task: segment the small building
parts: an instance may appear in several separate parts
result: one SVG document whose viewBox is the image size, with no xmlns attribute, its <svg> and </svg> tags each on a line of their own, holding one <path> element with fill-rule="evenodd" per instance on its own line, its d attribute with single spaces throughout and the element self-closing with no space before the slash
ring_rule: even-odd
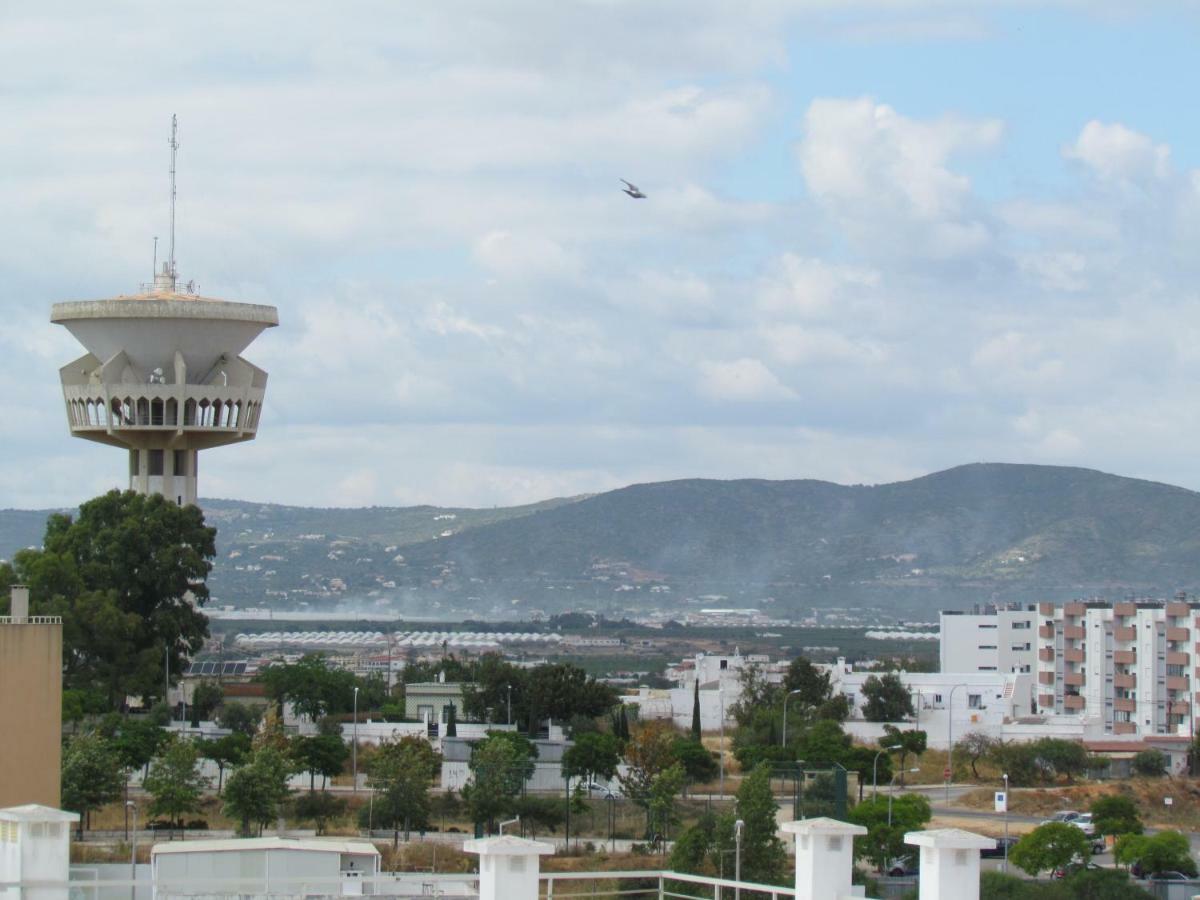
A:
<svg viewBox="0 0 1200 900">
<path fill-rule="evenodd" d="M 70 829 L 80 818 L 78 814 L 35 804 L 0 809 L 0 882 L 66 882 L 69 870 Z M 64 883 L 61 887 L 14 888 L 0 888 L 0 897 L 4 900 L 66 900 L 69 891 Z"/>
<path fill-rule="evenodd" d="M 296 839 L 266 837 L 262 838 L 157 843 L 151 849 L 151 865 L 156 896 L 271 895 L 307 896 L 312 895 L 359 895 L 376 893 L 374 881 L 380 870 L 380 854 L 373 844 L 365 841 L 325 839 Z"/>
<path fill-rule="evenodd" d="M 452 704 L 456 708 L 458 719 L 462 719 L 463 701 L 463 683 L 447 682 L 426 682 L 405 685 L 405 718 L 414 721 L 430 721 L 440 723 L 447 723 L 449 714 L 449 708 Z"/>
<path fill-rule="evenodd" d="M 525 791 L 539 793 L 562 793 L 566 788 L 566 780 L 561 772 L 563 755 L 573 742 L 562 740 L 536 740 L 532 742 L 538 751 L 533 773 L 525 784 Z M 472 747 L 479 739 L 455 738 L 442 738 L 441 789 L 461 791 L 462 787 L 471 782 L 472 776 L 469 765 Z"/>
</svg>

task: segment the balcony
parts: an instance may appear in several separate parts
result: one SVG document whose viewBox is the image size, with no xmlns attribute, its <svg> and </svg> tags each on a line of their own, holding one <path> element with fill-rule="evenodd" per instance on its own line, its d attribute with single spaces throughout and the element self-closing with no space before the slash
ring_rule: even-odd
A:
<svg viewBox="0 0 1200 900">
<path fill-rule="evenodd" d="M 1118 673 L 1114 675 L 1114 688 L 1132 689 L 1136 688 L 1136 675 L 1132 673 Z"/>
<path fill-rule="evenodd" d="M 1124 601 L 1115 603 L 1113 607 L 1114 615 L 1118 617 L 1128 617 L 1136 615 L 1137 609 L 1135 603 Z"/>
<path fill-rule="evenodd" d="M 1063 629 L 1064 637 L 1069 640 L 1079 640 L 1084 638 L 1087 633 L 1083 625 L 1065 625 Z"/>
<path fill-rule="evenodd" d="M 1114 710 L 1122 712 L 1136 712 L 1136 700 L 1129 698 L 1119 698 L 1114 699 Z"/>
<path fill-rule="evenodd" d="M 1168 651 L 1166 654 L 1166 664 L 1170 665 L 1187 666 L 1190 662 L 1190 657 L 1188 653 L 1184 651 Z"/>
<path fill-rule="evenodd" d="M 1181 618 L 1188 617 L 1191 613 L 1191 608 L 1187 602 L 1172 601 L 1165 604 L 1165 613 L 1168 617 Z"/>
<path fill-rule="evenodd" d="M 1043 670 L 1038 672 L 1038 683 L 1045 685 L 1053 685 L 1055 680 L 1055 672 Z"/>
<path fill-rule="evenodd" d="M 1189 714 L 1190 710 L 1190 704 L 1186 701 L 1173 701 L 1167 703 L 1167 715 L 1181 715 L 1185 716 Z"/>
<path fill-rule="evenodd" d="M 1038 635 L 1040 639 L 1053 639 L 1055 635 L 1055 626 L 1052 624 L 1045 624 L 1038 627 Z"/>
<path fill-rule="evenodd" d="M 1052 709 L 1054 705 L 1055 699 L 1053 694 L 1038 694 L 1038 702 L 1040 708 L 1047 709 Z"/>
<path fill-rule="evenodd" d="M 1187 676 L 1167 676 L 1166 681 L 1166 688 L 1171 691 L 1187 691 L 1190 686 L 1189 680 Z"/>
<path fill-rule="evenodd" d="M 1181 643 L 1190 641 L 1191 635 L 1191 630 L 1186 627 L 1166 627 L 1166 640 L 1169 642 L 1179 642 Z"/>
<path fill-rule="evenodd" d="M 1068 662 L 1079 663 L 1083 663 L 1085 658 L 1085 650 L 1080 646 L 1079 648 L 1068 648 L 1064 650 L 1064 659 Z"/>
<path fill-rule="evenodd" d="M 1080 617 L 1084 615 L 1086 611 L 1086 605 L 1080 602 L 1069 602 L 1064 604 L 1063 608 L 1065 617 Z"/>
<path fill-rule="evenodd" d="M 1136 733 L 1136 724 L 1131 722 L 1116 722 L 1113 726 L 1113 734 L 1129 734 Z"/>
<path fill-rule="evenodd" d="M 1115 650 L 1113 656 L 1115 664 L 1136 664 L 1136 650 Z"/>
<path fill-rule="evenodd" d="M 1136 628 L 1132 626 L 1116 626 L 1113 630 L 1114 640 L 1120 642 L 1128 642 L 1136 639 Z"/>
<path fill-rule="evenodd" d="M 1038 605 L 1038 611 L 1041 616 L 1052 617 L 1056 609 L 1052 603 L 1042 603 Z"/>
<path fill-rule="evenodd" d="M 1069 686 L 1082 686 L 1084 683 L 1084 673 L 1080 671 L 1078 672 L 1066 672 L 1063 677 L 1064 683 Z"/>
<path fill-rule="evenodd" d="M 1055 658 L 1055 651 L 1053 647 L 1049 646 L 1045 646 L 1038 649 L 1038 659 L 1043 662 L 1053 662 Z"/>
<path fill-rule="evenodd" d="M 1085 709 L 1085 698 L 1079 695 L 1068 695 L 1064 697 L 1064 709 L 1075 711 Z"/>
</svg>

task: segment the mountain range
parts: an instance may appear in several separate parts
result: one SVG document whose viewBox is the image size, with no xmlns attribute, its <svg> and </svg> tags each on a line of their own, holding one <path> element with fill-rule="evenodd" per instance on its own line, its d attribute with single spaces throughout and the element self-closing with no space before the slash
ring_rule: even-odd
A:
<svg viewBox="0 0 1200 900">
<path fill-rule="evenodd" d="M 865 607 L 918 618 L 983 601 L 1059 601 L 1080 596 L 1160 596 L 1200 586 L 1200 492 L 1078 468 L 977 463 L 894 484 L 845 486 L 814 480 L 684 480 L 636 485 L 600 494 L 497 509 L 392 508 L 316 509 L 220 500 L 202 501 L 207 517 L 218 529 L 218 556 L 210 582 L 216 604 L 278 607 L 358 604 L 411 616 L 505 618 L 587 609 L 612 615 L 661 611 L 671 615 L 706 606 L 754 607 L 783 618 L 814 608 Z M 46 512 L 0 511 L 0 557 L 37 542 Z"/>
</svg>

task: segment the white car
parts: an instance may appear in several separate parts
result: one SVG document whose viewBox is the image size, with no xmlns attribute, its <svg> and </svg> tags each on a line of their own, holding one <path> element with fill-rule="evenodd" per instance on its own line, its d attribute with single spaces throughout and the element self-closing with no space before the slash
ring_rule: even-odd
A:
<svg viewBox="0 0 1200 900">
<path fill-rule="evenodd" d="M 1086 813 L 1075 816 L 1075 818 L 1068 820 L 1068 824 L 1074 825 L 1079 828 L 1089 837 L 1095 837 L 1095 827 L 1093 821 L 1092 814 Z"/>
</svg>

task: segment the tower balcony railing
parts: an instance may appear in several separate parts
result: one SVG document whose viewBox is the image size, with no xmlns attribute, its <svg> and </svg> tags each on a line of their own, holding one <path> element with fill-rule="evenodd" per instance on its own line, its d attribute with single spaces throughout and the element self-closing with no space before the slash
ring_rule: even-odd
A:
<svg viewBox="0 0 1200 900">
<path fill-rule="evenodd" d="M 72 431 L 163 430 L 222 430 L 232 432 L 256 432 L 266 389 L 220 385 L 189 385 L 123 385 L 127 390 L 116 391 L 93 385 L 63 386 L 69 421 Z"/>
</svg>

